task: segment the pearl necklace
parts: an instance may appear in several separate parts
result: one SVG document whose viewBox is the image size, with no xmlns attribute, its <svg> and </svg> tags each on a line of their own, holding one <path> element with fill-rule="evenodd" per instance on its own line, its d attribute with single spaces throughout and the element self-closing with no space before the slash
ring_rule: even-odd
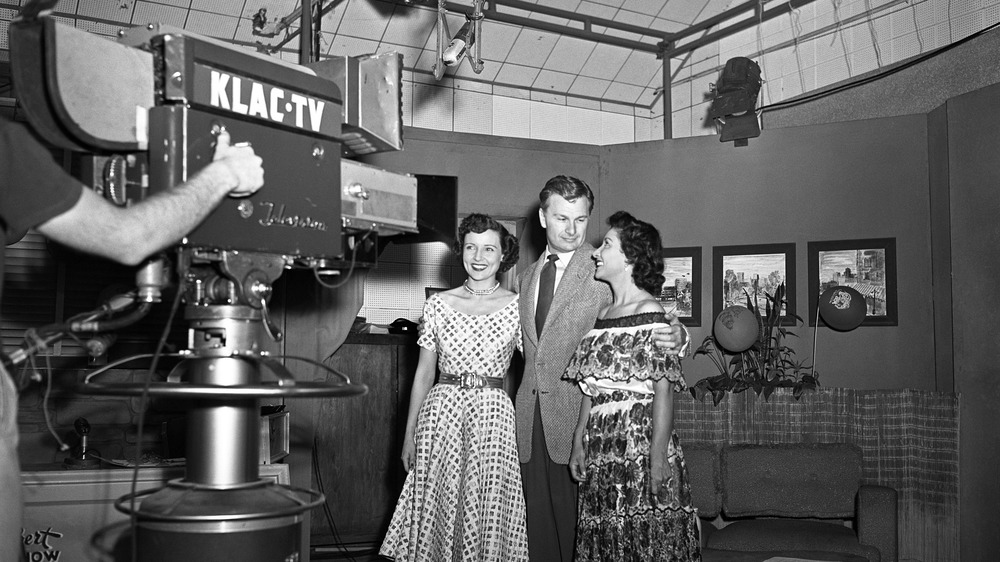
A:
<svg viewBox="0 0 1000 562">
<path fill-rule="evenodd" d="M 472 288 L 469 284 L 469 280 L 467 278 L 463 284 L 463 288 L 469 293 L 476 296 L 485 296 L 493 294 L 500 286 L 500 282 L 498 280 L 495 285 L 487 289 L 476 289 Z"/>
</svg>

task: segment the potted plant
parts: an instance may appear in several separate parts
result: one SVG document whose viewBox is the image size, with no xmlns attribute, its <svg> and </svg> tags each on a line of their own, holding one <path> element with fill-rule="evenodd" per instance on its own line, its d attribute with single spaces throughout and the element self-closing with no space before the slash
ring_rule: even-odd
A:
<svg viewBox="0 0 1000 562">
<path fill-rule="evenodd" d="M 794 350 L 785 343 L 786 338 L 797 336 L 782 325 L 782 309 L 785 304 L 785 286 L 782 282 L 772 295 L 765 292 L 765 308 L 762 312 L 755 299 L 745 289 L 746 307 L 758 320 L 758 336 L 748 349 L 738 353 L 731 353 L 720 347 L 712 334 L 708 335 L 694 353 L 695 357 L 702 355 L 709 357 L 718 369 L 720 374 L 702 379 L 690 388 L 692 395 L 700 401 L 710 393 L 716 406 L 727 392 L 737 393 L 752 390 L 767 400 L 777 388 L 792 388 L 794 397 L 799 399 L 803 392 L 819 387 L 818 376 L 811 365 L 796 359 Z M 797 326 L 803 319 L 793 314 Z"/>
</svg>

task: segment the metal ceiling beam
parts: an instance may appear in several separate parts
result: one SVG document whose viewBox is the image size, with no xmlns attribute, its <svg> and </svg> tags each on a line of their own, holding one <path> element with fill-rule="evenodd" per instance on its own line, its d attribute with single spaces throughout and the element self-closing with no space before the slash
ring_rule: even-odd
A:
<svg viewBox="0 0 1000 562">
<path fill-rule="evenodd" d="M 595 42 L 609 44 L 621 47 L 654 54 L 659 52 L 659 46 L 634 40 L 597 33 L 590 30 L 590 25 L 593 24 L 631 33 L 650 35 L 658 35 L 653 30 L 582 15 L 553 8 L 511 0 L 491 1 L 488 8 L 483 10 L 486 19 L 499 22 L 583 39 Z M 533 11 L 556 17 L 578 21 L 584 24 L 584 29 L 534 20 L 530 18 L 497 11 L 498 5 Z M 446 11 L 470 16 L 473 11 L 472 7 L 454 2 L 445 2 Z M 425 0 L 416 4 L 435 4 L 437 3 Z M 530 7 L 521 7 L 522 4 Z"/>
<path fill-rule="evenodd" d="M 678 32 L 670 33 L 577 13 L 519 0 L 490 0 L 488 8 L 483 11 L 487 19 L 524 27 L 655 54 L 660 58 L 673 58 L 724 38 L 809 4 L 815 0 L 785 0 L 776 7 L 763 11 L 762 0 L 748 0 L 735 7 L 690 26 Z M 530 18 L 498 11 L 501 6 L 581 22 L 582 28 L 534 20 Z M 662 39 L 656 45 L 591 31 L 594 25 L 628 33 L 645 36 L 657 36 Z M 678 45 L 678 41 L 711 28 L 727 20 L 749 13 L 754 15 L 692 41 Z M 445 10 L 469 16 L 472 12 L 472 7 L 454 2 L 445 2 Z M 438 6 L 436 0 L 397 0 L 404 5 Z"/>
<path fill-rule="evenodd" d="M 727 12 L 739 11 L 743 12 L 750 8 L 754 13 L 755 17 L 745 19 L 727 26 L 693 41 L 678 46 L 668 47 L 664 42 L 661 57 L 672 58 L 678 55 L 693 51 L 700 47 L 713 43 L 744 30 L 754 27 L 763 22 L 788 13 L 815 0 L 788 0 L 773 8 L 760 12 L 761 4 L 755 1 L 747 2 L 736 8 Z M 684 31 L 685 35 L 690 30 L 696 28 L 694 32 L 711 27 L 705 27 L 703 22 Z"/>
</svg>

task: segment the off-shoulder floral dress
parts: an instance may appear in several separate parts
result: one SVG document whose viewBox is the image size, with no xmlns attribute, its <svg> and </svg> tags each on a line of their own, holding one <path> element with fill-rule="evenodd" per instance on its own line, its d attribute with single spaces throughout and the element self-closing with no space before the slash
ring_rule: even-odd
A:
<svg viewBox="0 0 1000 562">
<path fill-rule="evenodd" d="M 420 408 L 415 432 L 416 464 L 408 474 L 379 554 L 398 561 L 427 561 L 528 562 L 524 499 L 515 439 L 513 404 L 503 388 L 463 388 L 459 385 L 438 383 L 431 388 Z M 506 376 L 514 350 L 522 348 L 517 297 L 498 311 L 484 315 L 468 315 L 453 308 L 435 294 L 425 302 L 417 345 L 437 353 L 439 372 L 455 375 L 470 373 L 501 380 Z"/>
<path fill-rule="evenodd" d="M 678 358 L 657 350 L 652 338 L 652 330 L 667 324 L 663 313 L 643 313 L 618 318 L 598 319 L 595 326 L 583 339 L 571 359 L 563 378 L 578 382 L 586 395 L 592 396 L 592 407 L 584 439 L 588 478 L 580 486 L 575 561 L 667 561 L 688 562 L 701 560 L 697 514 L 692 502 L 684 458 L 676 433 L 672 432 L 668 445 L 669 481 L 655 499 L 651 495 L 649 454 L 652 434 L 653 404 L 653 382 L 666 378 L 677 393 L 686 389 Z"/>
</svg>

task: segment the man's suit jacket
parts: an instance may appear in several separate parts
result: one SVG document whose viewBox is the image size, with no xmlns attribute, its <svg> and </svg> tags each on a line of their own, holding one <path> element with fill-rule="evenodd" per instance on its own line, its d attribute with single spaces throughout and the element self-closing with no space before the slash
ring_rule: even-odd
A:
<svg viewBox="0 0 1000 562">
<path fill-rule="evenodd" d="M 578 420 L 582 394 L 577 384 L 561 379 L 570 358 L 585 334 L 593 327 L 600 310 L 611 302 L 610 286 L 594 279 L 595 265 L 591 257 L 595 247 L 585 243 L 573 254 L 557 288 L 539 340 L 535 325 L 535 294 L 546 255 L 542 255 L 533 266 L 518 277 L 519 307 L 523 344 L 524 372 L 516 397 L 516 429 L 520 462 L 525 463 L 532 457 L 532 432 L 535 400 L 538 399 L 547 447 L 552 461 L 561 464 L 568 464 L 572 448 L 572 437 Z"/>
</svg>

